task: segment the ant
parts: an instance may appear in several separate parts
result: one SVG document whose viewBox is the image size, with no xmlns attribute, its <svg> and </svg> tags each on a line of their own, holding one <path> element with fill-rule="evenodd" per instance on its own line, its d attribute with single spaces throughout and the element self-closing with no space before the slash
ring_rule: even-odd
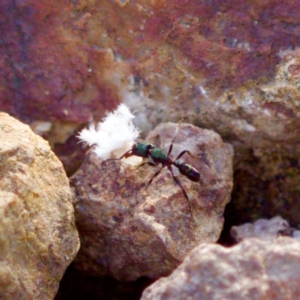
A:
<svg viewBox="0 0 300 300">
<path fill-rule="evenodd" d="M 168 154 L 165 153 L 161 148 L 157 147 L 152 144 L 144 142 L 139 142 L 134 144 L 130 150 L 123 154 L 120 158 L 114 159 L 109 159 L 105 161 L 119 160 L 133 156 L 138 156 L 144 158 L 148 158 L 152 161 L 145 162 L 138 166 L 138 168 L 142 166 L 147 164 L 153 166 L 162 165 L 160 169 L 154 174 L 146 185 L 145 190 L 152 183 L 153 179 L 159 175 L 163 168 L 167 167 L 169 171 L 170 171 L 175 182 L 181 189 L 188 203 L 189 209 L 192 214 L 192 211 L 189 199 L 187 194 L 179 179 L 174 175 L 173 171 L 172 166 L 176 166 L 181 174 L 187 177 L 194 182 L 198 182 L 200 179 L 200 172 L 195 168 L 191 165 L 186 163 L 180 162 L 179 159 L 186 153 L 194 157 L 189 150 L 184 150 L 177 156 L 175 160 L 171 159 L 170 157 L 180 124 L 177 128 L 173 139 L 169 147 Z"/>
</svg>

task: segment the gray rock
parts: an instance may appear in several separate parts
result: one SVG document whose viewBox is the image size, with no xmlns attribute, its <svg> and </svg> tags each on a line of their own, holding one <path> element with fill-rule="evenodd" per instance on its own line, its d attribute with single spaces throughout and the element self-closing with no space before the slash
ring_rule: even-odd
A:
<svg viewBox="0 0 300 300">
<path fill-rule="evenodd" d="M 172 152 L 173 159 L 183 150 L 188 149 L 195 157 L 191 157 L 186 154 L 181 160 L 191 164 L 199 170 L 201 174 L 200 182 L 192 182 L 186 177 L 178 174 L 178 170 L 174 167 L 174 173 L 180 180 L 189 197 L 192 209 L 192 214 L 181 190 L 174 182 L 170 173 L 167 168 L 163 169 L 148 188 L 144 190 L 148 181 L 158 169 L 148 165 L 135 169 L 118 161 L 107 162 L 103 164 L 92 151 L 88 153 L 85 161 L 78 172 L 71 179 L 71 183 L 74 189 L 74 204 L 76 212 L 76 221 L 80 234 L 82 245 L 79 255 L 76 260 L 76 267 L 95 275 L 107 274 L 121 280 L 134 280 L 142 276 L 157 278 L 168 274 L 177 267 L 191 249 L 201 242 L 213 242 L 218 239 L 223 225 L 223 211 L 230 198 L 230 194 L 232 187 L 232 147 L 222 141 L 219 135 L 209 130 L 204 130 L 189 124 L 181 124 Z M 173 123 L 167 123 L 157 127 L 145 140 L 161 147 L 166 153 L 173 138 L 178 125 Z"/>
<path fill-rule="evenodd" d="M 246 223 L 242 225 L 238 226 L 232 226 L 230 233 L 233 238 L 238 242 L 246 238 L 252 238 L 254 237 L 264 239 L 272 239 L 279 236 L 290 236 L 299 239 L 300 231 L 295 229 L 290 226 L 288 222 L 281 217 L 279 215 L 268 220 L 266 219 L 260 219 L 252 223 Z"/>
<path fill-rule="evenodd" d="M 300 242 L 287 237 L 282 237 L 271 241 L 265 241 L 258 239 L 247 239 L 232 248 L 225 248 L 216 244 L 203 244 L 194 249 L 179 267 L 168 277 L 160 279 L 146 289 L 143 294 L 142 300 L 170 300 L 196 299 L 207 300 L 238 300 L 242 299 L 265 300 L 299 299 L 300 291 L 299 279 L 300 277 L 300 254 L 299 252 Z"/>
</svg>

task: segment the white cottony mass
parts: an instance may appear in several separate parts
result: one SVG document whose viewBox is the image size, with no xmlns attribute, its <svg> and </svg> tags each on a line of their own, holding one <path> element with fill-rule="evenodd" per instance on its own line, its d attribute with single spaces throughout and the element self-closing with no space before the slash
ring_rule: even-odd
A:
<svg viewBox="0 0 300 300">
<path fill-rule="evenodd" d="M 103 122 L 98 123 L 96 127 L 92 125 L 84 129 L 79 133 L 78 137 L 85 147 L 95 145 L 93 150 L 98 156 L 105 160 L 113 156 L 119 157 L 132 148 L 141 131 L 132 123 L 133 115 L 125 104 L 120 104 L 114 112 L 107 112 Z M 140 164 L 142 158 L 134 156 L 124 160 L 131 164 L 136 165 Z"/>
</svg>

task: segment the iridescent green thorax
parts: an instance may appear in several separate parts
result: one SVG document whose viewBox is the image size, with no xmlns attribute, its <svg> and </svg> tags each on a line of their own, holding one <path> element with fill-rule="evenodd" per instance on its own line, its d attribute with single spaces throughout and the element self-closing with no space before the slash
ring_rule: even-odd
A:
<svg viewBox="0 0 300 300">
<path fill-rule="evenodd" d="M 134 151 L 134 155 L 136 155 L 142 157 L 147 157 L 149 146 L 151 144 L 147 143 L 137 143 L 135 146 Z"/>
<path fill-rule="evenodd" d="M 151 150 L 151 158 L 155 160 L 155 159 L 160 160 L 166 161 L 167 160 L 168 162 L 169 158 L 165 152 L 161 149 L 157 147 L 155 147 L 155 148 Z"/>
</svg>

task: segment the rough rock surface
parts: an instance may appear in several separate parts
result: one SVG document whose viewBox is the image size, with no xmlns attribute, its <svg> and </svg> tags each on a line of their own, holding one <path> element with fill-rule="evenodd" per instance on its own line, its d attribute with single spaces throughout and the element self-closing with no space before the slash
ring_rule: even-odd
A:
<svg viewBox="0 0 300 300">
<path fill-rule="evenodd" d="M 232 160 L 233 152 L 231 146 L 222 142 L 220 136 L 210 130 L 204 130 L 189 124 L 183 123 L 180 127 L 171 155 L 174 159 L 182 150 L 188 149 L 195 157 L 191 157 L 187 154 L 181 159 L 193 165 L 201 172 L 200 182 L 193 182 L 183 176 L 178 176 L 189 197 L 192 208 L 192 215 L 180 188 L 174 183 L 170 173 L 167 169 L 163 169 L 146 190 L 142 189 L 158 169 L 148 165 L 135 169 L 118 161 L 103 162 L 91 151 L 87 154 L 86 159 L 80 169 L 71 179 L 71 184 L 74 188 L 74 202 L 76 222 L 80 235 L 82 247 L 75 261 L 76 267 L 92 274 L 108 274 L 120 280 L 134 280 L 142 276 L 154 278 L 169 274 L 184 258 L 190 250 L 201 242 L 213 242 L 217 240 L 223 225 L 223 211 L 230 198 L 230 194 L 232 186 Z M 159 126 L 148 135 L 147 141 L 159 146 L 167 152 L 178 125 L 173 123 L 167 123 Z M 176 177 L 178 174 L 177 168 L 173 168 Z"/>
<path fill-rule="evenodd" d="M 2 39 L 0 45 L 0 109 L 10 113 L 34 127 L 47 123 L 43 130 L 52 147 L 63 163 L 68 174 L 72 174 L 80 163 L 81 155 L 74 138 L 80 124 L 103 117 L 105 110 L 112 110 L 120 101 L 125 102 L 138 111 L 137 125 L 146 133 L 159 123 L 179 120 L 183 115 L 189 123 L 218 132 L 226 142 L 231 142 L 235 150 L 235 179 L 232 200 L 226 211 L 227 229 L 234 225 L 279 215 L 289 221 L 291 225 L 300 227 L 300 191 L 298 184 L 300 180 L 299 87 L 300 54 L 299 22 L 300 16 L 299 1 L 278 0 L 244 1 L 236 0 L 220 1 L 176 0 L 130 1 L 112 0 L 79 1 L 29 0 L 17 1 L 3 0 L 0 4 L 3 20 L 0 32 Z"/>
<path fill-rule="evenodd" d="M 300 115 L 299 104 L 299 94 L 298 90 L 299 80 L 300 53 L 297 49 L 293 51 L 285 51 L 280 53 L 281 61 L 278 66 L 273 80 L 268 83 L 257 85 L 255 89 L 244 89 L 242 93 L 236 92 L 231 95 L 231 100 L 237 105 L 235 109 L 228 106 L 228 113 L 234 116 L 234 110 L 243 112 L 245 120 L 251 120 L 248 133 L 242 133 L 242 127 L 236 127 L 234 131 L 241 141 L 232 140 L 235 148 L 235 179 L 232 200 L 225 213 L 229 228 L 233 225 L 241 224 L 263 218 L 271 218 L 275 215 L 280 215 L 292 225 L 298 227 L 300 223 L 299 199 L 300 195 L 298 184 L 300 177 L 299 126 Z"/>
<path fill-rule="evenodd" d="M 174 0 L 152 1 L 141 0 L 138 4 L 133 1 L 62 1 L 58 4 L 53 0 L 12 2 L 5 0 L 0 3 L 4 21 L 1 28 L 3 39 L 1 46 L 4 54 L 1 58 L 2 71 L 0 100 L 3 107 L 19 117 L 33 121 L 57 120 L 75 122 L 81 122 L 100 113 L 101 108 L 110 108 L 110 102 L 118 102 L 123 88 L 128 84 L 128 76 L 132 75 L 137 83 L 142 83 L 145 95 L 154 101 L 153 105 L 152 121 L 164 115 L 156 105 L 156 101 L 167 102 L 175 113 L 177 104 L 188 108 L 189 114 L 205 116 L 206 104 L 212 103 L 212 99 L 205 100 L 206 96 L 245 84 L 250 84 L 256 80 L 263 83 L 272 78 L 280 58 L 278 54 L 284 50 L 294 48 L 300 45 L 297 26 L 300 15 L 298 2 L 271 0 L 264 0 L 258 3 L 248 0 L 241 2 L 237 0 L 207 2 Z M 223 112 L 232 102 L 229 94 L 227 101 L 219 103 L 218 110 Z M 240 123 L 249 128 L 241 110 Z M 238 123 L 239 119 L 234 119 L 232 124 Z M 297 73 L 297 67 L 292 70 Z"/>
<path fill-rule="evenodd" d="M 59 284 L 64 272 L 77 253 L 79 246 L 78 232 L 75 227 L 74 212 L 68 180 L 61 163 L 52 152 L 47 142 L 32 132 L 30 128 L 4 113 L 0 113 L 0 246 L 0 299 L 53 299 L 58 289 Z"/>
<path fill-rule="evenodd" d="M 160 122 L 175 121 L 184 116 L 189 123 L 212 129 L 231 141 L 244 144 L 251 149 L 254 145 L 262 150 L 267 145 L 272 151 L 275 143 L 298 144 L 299 110 L 298 97 L 299 65 L 299 43 L 298 21 L 300 17 L 299 3 L 295 1 L 279 0 L 246 1 L 230 0 L 225 2 L 217 0 L 211 2 L 194 0 L 134 1 L 65 1 L 43 0 L 36 2 L 31 0 L 17 1 L 3 0 L 0 7 L 3 13 L 2 40 L 0 46 L 3 54 L 0 58 L 1 71 L 0 82 L 0 108 L 29 123 L 49 121 L 52 127 L 68 127 L 70 123 L 75 127 L 94 118 L 102 117 L 106 109 L 112 110 L 119 101 L 125 101 L 139 110 L 139 126 L 146 132 Z M 73 144 L 69 144 L 64 153 L 59 153 L 68 167 L 72 165 L 73 155 L 65 155 Z M 284 193 L 297 192 L 292 188 Z M 74 132 L 68 132 L 67 140 Z M 50 128 L 49 136 L 55 135 Z M 276 179 L 277 173 L 270 180 Z"/>
<path fill-rule="evenodd" d="M 238 226 L 233 226 L 230 231 L 232 237 L 238 242 L 246 238 L 253 237 L 265 239 L 274 238 L 280 235 L 284 235 L 294 237 L 300 240 L 300 231 L 290 227 L 289 223 L 285 220 L 279 216 L 276 216 L 269 220 L 265 219 L 260 219 L 256 221 L 252 224 L 253 223 L 248 223 Z"/>
<path fill-rule="evenodd" d="M 183 116 L 187 122 L 218 132 L 224 140 L 234 145 L 236 155 L 233 200 L 227 215 L 230 225 L 281 215 L 294 226 L 300 224 L 300 215 L 298 201 L 300 194 L 297 184 L 300 180 L 299 143 L 299 74 L 300 66 L 298 21 L 300 17 L 299 1 L 282 0 L 243 1 L 231 0 L 200 1 L 196 0 L 132 1 L 65 1 L 43 0 L 36 2 L 31 0 L 17 1 L 3 0 L 0 4 L 3 20 L 0 33 L 3 38 L 0 47 L 3 54 L 0 58 L 0 108 L 34 126 L 48 122 L 45 135 L 69 174 L 73 173 L 79 164 L 81 156 L 74 142 L 74 135 L 82 124 L 103 117 L 105 110 L 112 110 L 120 101 L 124 101 L 138 111 L 137 125 L 147 132 L 159 123 L 178 120 Z"/>
<path fill-rule="evenodd" d="M 162 299 L 166 300 L 197 299 L 217 300 L 224 299 L 238 300 L 242 299 L 269 300 L 285 300 L 299 299 L 300 289 L 299 281 L 300 275 L 300 256 L 299 252 L 300 242 L 287 237 L 281 237 L 276 239 L 265 241 L 258 239 L 247 239 L 232 248 L 225 248 L 216 244 L 203 244 L 194 249 L 179 267 L 168 277 L 162 278 L 146 289 L 143 294 L 142 300 Z"/>
<path fill-rule="evenodd" d="M 118 81 L 118 74 L 126 73 L 125 69 L 119 72 L 114 70 L 114 56 L 111 49 L 102 49 L 95 45 L 88 45 L 84 40 L 89 20 L 92 16 L 90 11 L 86 11 L 86 1 L 69 2 L 64 0 L 59 3 L 53 0 L 48 1 L 44 0 L 37 2 L 30 0 L 12 2 L 8 0 L 3 0 L 0 5 L 3 16 L 3 25 L 0 30 L 3 38 L 1 49 L 4 55 L 0 59 L 2 76 L 0 82 L 1 89 L 0 98 L 0 108 L 29 123 L 36 121 L 60 121 L 62 126 L 68 121 L 76 124 L 89 121 L 93 117 L 102 116 L 105 110 L 115 106 L 118 102 L 113 77 Z M 107 65 L 110 71 L 106 73 Z"/>
</svg>

